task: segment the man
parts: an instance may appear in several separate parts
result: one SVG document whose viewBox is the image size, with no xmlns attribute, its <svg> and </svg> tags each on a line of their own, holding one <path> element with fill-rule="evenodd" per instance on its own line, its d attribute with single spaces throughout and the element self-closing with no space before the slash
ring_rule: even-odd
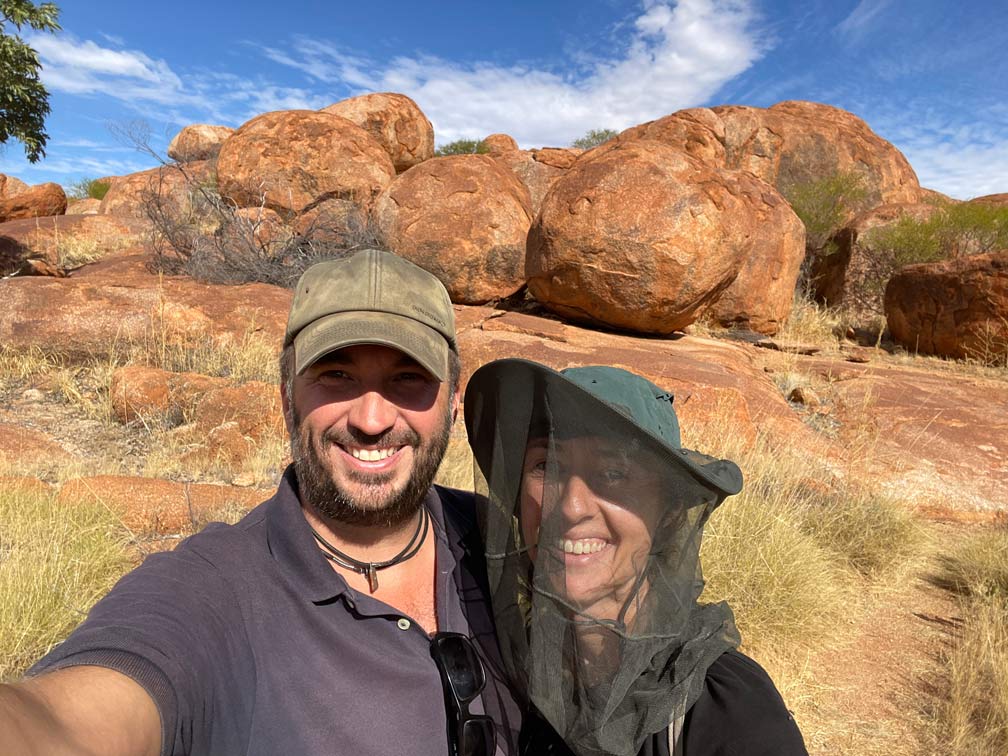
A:
<svg viewBox="0 0 1008 756">
<path fill-rule="evenodd" d="M 436 277 L 392 254 L 368 249 L 346 259 L 317 264 L 304 273 L 294 294 L 281 361 L 281 392 L 294 462 L 274 495 L 234 526 L 211 526 L 171 552 L 150 557 L 115 587 L 72 635 L 31 670 L 29 680 L 0 688 L 0 753 L 191 754 L 446 754 L 456 752 L 484 756 L 487 723 L 495 724 L 497 753 L 508 753 L 518 725 L 515 706 L 500 676 L 469 496 L 431 486 L 459 404 L 459 367 L 452 305 Z M 481 696 L 459 688 L 466 661 L 486 671 Z M 432 635 L 437 630 L 476 639 L 474 659 L 465 637 Z M 468 682 L 478 687 L 479 668 Z"/>
</svg>

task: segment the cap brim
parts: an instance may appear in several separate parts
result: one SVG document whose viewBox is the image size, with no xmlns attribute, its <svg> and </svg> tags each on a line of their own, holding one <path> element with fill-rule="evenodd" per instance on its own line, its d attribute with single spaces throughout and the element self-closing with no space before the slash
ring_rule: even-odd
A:
<svg viewBox="0 0 1008 756">
<path fill-rule="evenodd" d="M 349 346 L 371 344 L 391 347 L 409 356 L 441 382 L 447 380 L 449 344 L 442 335 L 433 329 L 413 319 L 385 313 L 355 311 L 336 313 L 319 319 L 304 327 L 294 338 L 295 354 L 295 369 L 298 374 L 327 354 Z"/>
<path fill-rule="evenodd" d="M 734 462 L 715 458 L 692 450 L 672 447 L 659 437 L 640 425 L 631 417 L 549 367 L 535 362 L 519 359 L 509 358 L 488 363 L 474 372 L 467 385 L 464 406 L 466 426 L 477 462 L 482 466 L 488 459 L 487 449 L 478 448 L 493 439 L 482 439 L 482 432 L 472 427 L 471 410 L 477 402 L 482 406 L 511 407 L 529 406 L 532 391 L 545 389 L 571 398 L 582 407 L 593 407 L 598 415 L 590 415 L 592 421 L 604 427 L 610 422 L 628 426 L 643 439 L 667 453 L 671 462 L 682 468 L 704 486 L 722 495 L 734 495 L 741 491 L 743 482 L 741 472 Z"/>
</svg>

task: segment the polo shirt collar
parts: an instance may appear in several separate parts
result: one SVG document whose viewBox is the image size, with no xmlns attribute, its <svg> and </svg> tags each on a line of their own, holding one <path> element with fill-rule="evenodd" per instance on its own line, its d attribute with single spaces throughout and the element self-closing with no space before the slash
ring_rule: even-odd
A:
<svg viewBox="0 0 1008 756">
<path fill-rule="evenodd" d="M 305 598 L 315 603 L 330 601 L 349 591 L 346 582 L 330 565 L 319 548 L 302 511 L 297 480 L 292 464 L 284 472 L 277 491 L 268 503 L 266 517 L 266 535 L 269 550 L 291 582 Z M 432 486 L 424 502 L 431 516 L 432 529 L 437 540 L 437 557 L 439 565 L 452 569 L 465 552 L 465 534 L 459 532 L 446 523 L 442 502 Z"/>
</svg>

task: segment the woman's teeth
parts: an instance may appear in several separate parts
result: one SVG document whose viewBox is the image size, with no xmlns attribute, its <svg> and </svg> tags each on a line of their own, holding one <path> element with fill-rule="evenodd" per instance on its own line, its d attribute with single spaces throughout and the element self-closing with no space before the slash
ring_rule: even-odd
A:
<svg viewBox="0 0 1008 756">
<path fill-rule="evenodd" d="M 605 542 L 597 540 L 579 540 L 575 541 L 568 539 L 557 541 L 557 548 L 562 550 L 567 554 L 573 554 L 578 555 L 582 554 L 595 553 L 601 550 L 606 546 Z"/>
<path fill-rule="evenodd" d="M 393 449 L 389 448 L 381 449 L 360 449 L 352 448 L 348 450 L 354 458 L 364 461 L 379 461 L 388 458 L 398 451 L 398 448 Z"/>
</svg>

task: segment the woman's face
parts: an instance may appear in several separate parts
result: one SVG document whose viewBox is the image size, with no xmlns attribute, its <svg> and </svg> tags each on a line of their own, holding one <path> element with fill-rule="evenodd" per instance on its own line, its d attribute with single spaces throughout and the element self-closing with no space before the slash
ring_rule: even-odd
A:
<svg viewBox="0 0 1008 756">
<path fill-rule="evenodd" d="M 662 507 L 661 485 L 657 462 L 648 451 L 632 451 L 624 444 L 596 436 L 556 440 L 551 450 L 544 439 L 531 441 L 526 450 L 523 471 L 520 513 L 523 535 L 538 569 L 548 569 L 555 587 L 580 611 L 597 618 L 617 619 L 628 598 L 640 587 L 638 579 L 645 569 Z"/>
</svg>

